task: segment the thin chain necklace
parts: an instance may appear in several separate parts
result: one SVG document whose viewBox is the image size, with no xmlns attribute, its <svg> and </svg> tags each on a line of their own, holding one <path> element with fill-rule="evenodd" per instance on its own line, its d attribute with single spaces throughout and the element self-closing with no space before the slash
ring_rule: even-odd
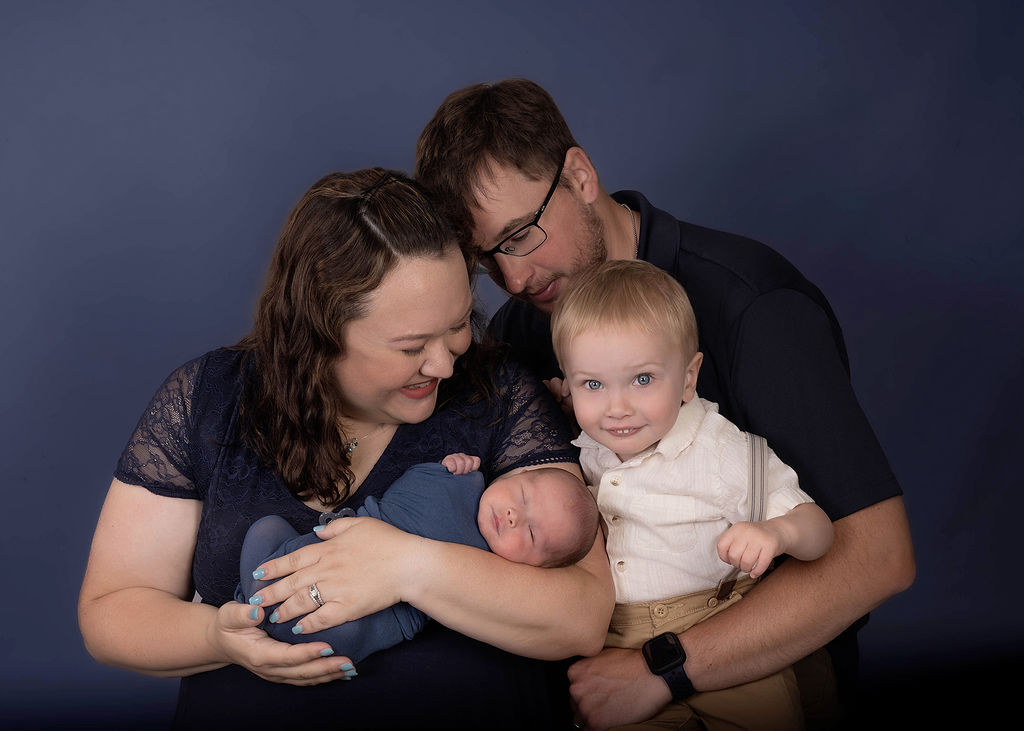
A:
<svg viewBox="0 0 1024 731">
<path fill-rule="evenodd" d="M 625 204 L 621 203 L 619 204 L 629 213 L 634 237 L 634 259 L 638 257 L 638 253 L 639 239 L 637 226 L 636 224 L 634 211 Z"/>
<path fill-rule="evenodd" d="M 385 426 L 383 424 L 378 424 L 374 429 L 348 442 L 347 451 L 350 454 L 354 452 L 355 448 L 359 445 L 359 441 L 368 437 L 375 433 Z"/>
</svg>

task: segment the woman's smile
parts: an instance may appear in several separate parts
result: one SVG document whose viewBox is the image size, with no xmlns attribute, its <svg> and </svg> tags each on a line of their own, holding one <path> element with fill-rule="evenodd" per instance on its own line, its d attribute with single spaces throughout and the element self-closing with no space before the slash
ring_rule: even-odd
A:
<svg viewBox="0 0 1024 731">
<path fill-rule="evenodd" d="M 440 379 L 434 378 L 432 379 L 402 387 L 401 391 L 406 396 L 413 399 L 422 399 L 431 396 L 435 391 L 439 383 Z"/>
</svg>

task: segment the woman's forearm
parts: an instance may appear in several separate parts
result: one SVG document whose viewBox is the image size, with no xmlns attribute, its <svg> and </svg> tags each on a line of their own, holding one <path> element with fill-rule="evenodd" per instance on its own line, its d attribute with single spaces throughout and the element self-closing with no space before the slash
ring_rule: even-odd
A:
<svg viewBox="0 0 1024 731">
<path fill-rule="evenodd" d="M 574 566 L 556 569 L 545 569 L 510 562 L 493 554 L 460 545 L 424 540 L 409 565 L 402 598 L 442 623 L 462 633 L 514 653 L 541 659 L 561 659 L 572 656 L 597 654 L 603 646 L 614 602 L 614 590 L 601 536 L 585 560 Z"/>
<path fill-rule="evenodd" d="M 94 599 L 81 599 L 79 606 L 79 622 L 87 650 L 99 662 L 157 676 L 184 676 L 225 666 L 227 662 L 208 641 L 209 628 L 217 612 L 212 606 L 184 601 L 167 593 L 152 588 L 135 587 L 118 590 Z"/>
</svg>

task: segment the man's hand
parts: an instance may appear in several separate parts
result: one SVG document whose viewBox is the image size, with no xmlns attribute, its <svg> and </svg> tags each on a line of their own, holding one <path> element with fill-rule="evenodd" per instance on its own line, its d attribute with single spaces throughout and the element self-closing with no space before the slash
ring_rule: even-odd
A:
<svg viewBox="0 0 1024 731">
<path fill-rule="evenodd" d="M 575 720 L 584 729 L 603 729 L 624 724 L 644 721 L 654 716 L 671 701 L 671 694 L 664 680 L 651 673 L 639 650 L 607 648 L 596 656 L 583 659 L 570 666 L 568 673 Z"/>
</svg>

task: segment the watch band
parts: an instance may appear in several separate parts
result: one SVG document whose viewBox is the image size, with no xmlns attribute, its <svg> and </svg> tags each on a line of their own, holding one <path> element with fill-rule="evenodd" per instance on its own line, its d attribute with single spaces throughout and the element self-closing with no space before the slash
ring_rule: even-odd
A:
<svg viewBox="0 0 1024 731">
<path fill-rule="evenodd" d="M 664 679 L 669 688 L 674 701 L 684 701 L 696 693 L 694 686 L 686 674 L 682 664 L 659 676 Z"/>
</svg>

